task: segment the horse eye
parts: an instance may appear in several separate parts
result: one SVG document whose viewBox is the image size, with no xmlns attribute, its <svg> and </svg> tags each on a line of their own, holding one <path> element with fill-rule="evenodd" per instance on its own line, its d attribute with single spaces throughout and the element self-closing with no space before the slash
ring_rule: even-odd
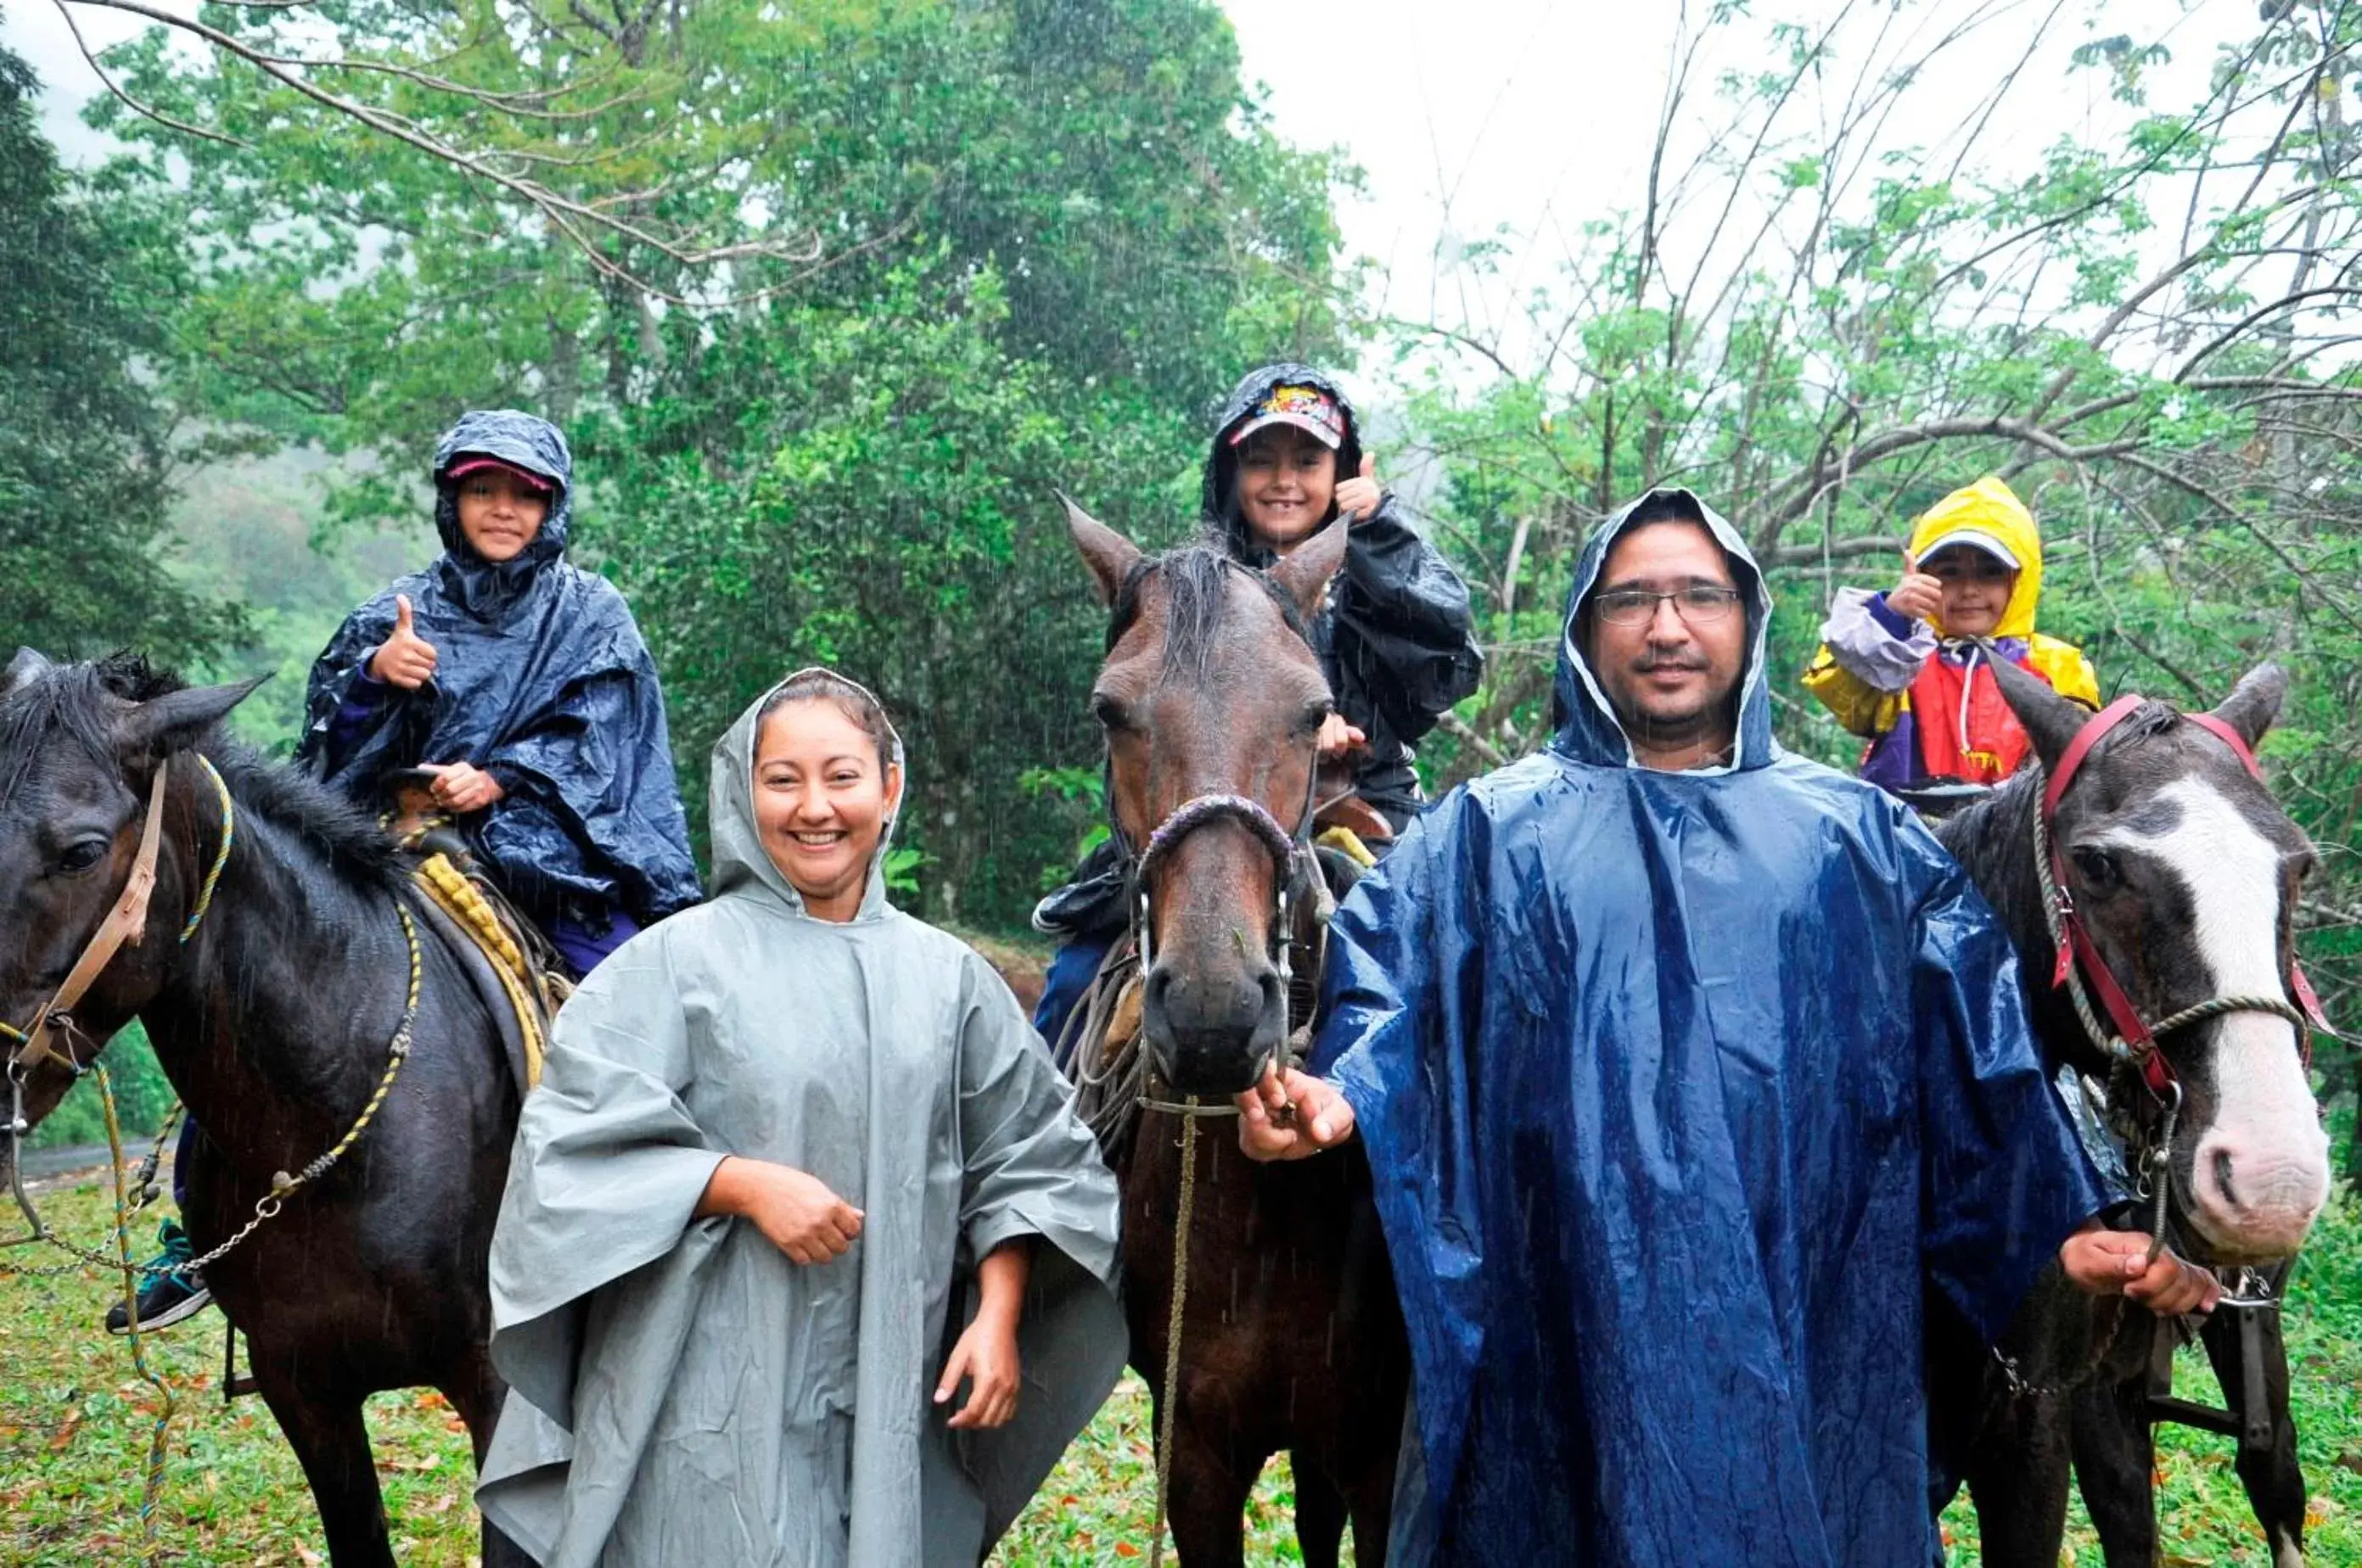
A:
<svg viewBox="0 0 2362 1568">
<path fill-rule="evenodd" d="M 2078 846 L 2070 851 L 2070 858 L 2088 888 L 2094 893 L 2112 892 L 2121 883 L 2121 869 L 2115 858 L 2105 850 L 2087 846 Z"/>
<path fill-rule="evenodd" d="M 1103 727 L 1110 730 L 1121 730 L 1132 728 L 1128 709 L 1120 700 L 1105 693 L 1094 693 L 1090 699 L 1090 706 L 1094 715 Z"/>
<path fill-rule="evenodd" d="M 110 844 L 105 839 L 87 839 L 70 846 L 59 858 L 57 868 L 61 874 L 77 874 L 92 870 L 105 855 Z"/>
</svg>

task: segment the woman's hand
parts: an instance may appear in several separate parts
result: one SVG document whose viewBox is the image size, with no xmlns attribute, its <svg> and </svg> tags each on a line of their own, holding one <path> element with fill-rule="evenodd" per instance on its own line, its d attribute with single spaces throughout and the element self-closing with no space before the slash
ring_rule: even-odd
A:
<svg viewBox="0 0 2362 1568">
<path fill-rule="evenodd" d="M 722 1214 L 747 1219 L 791 1261 L 807 1266 L 826 1263 L 844 1254 L 861 1233 L 864 1216 L 811 1174 L 774 1162 L 728 1156 L 717 1167 L 695 1212 L 699 1217 Z"/>
<path fill-rule="evenodd" d="M 376 680 L 412 691 L 421 686 L 434 674 L 438 658 L 436 648 L 415 632 L 413 608 L 406 596 L 396 595 L 396 622 L 386 641 L 376 650 L 369 663 L 369 672 Z"/>
<path fill-rule="evenodd" d="M 465 762 L 444 764 L 422 764 L 420 771 L 436 774 L 431 792 L 436 802 L 455 813 L 465 814 L 485 809 L 505 797 L 505 790 L 491 774 Z"/>
<path fill-rule="evenodd" d="M 2092 1221 L 2061 1245 L 2058 1258 L 2070 1280 L 2085 1292 L 2103 1297 L 2120 1293 L 2163 1318 L 2212 1311 L 2222 1293 L 2221 1283 L 2213 1272 L 2180 1259 L 2169 1249 L 2160 1249 L 2150 1262 L 2151 1238 L 2140 1233 L 2108 1230 Z"/>
<path fill-rule="evenodd" d="M 1302 1159 L 1341 1144 L 1353 1135 L 1355 1120 L 1351 1105 L 1338 1090 L 1324 1080 L 1290 1069 L 1282 1075 L 1269 1067 L 1256 1088 L 1234 1097 L 1241 1113 L 1240 1140 L 1242 1152 L 1259 1161 Z"/>
<path fill-rule="evenodd" d="M 1381 490 L 1374 479 L 1374 457 L 1365 453 L 1362 457 L 1358 475 L 1336 485 L 1333 499 L 1338 516 L 1348 520 L 1349 525 L 1365 521 L 1375 514 L 1383 499 Z"/>
<path fill-rule="evenodd" d="M 964 1377 L 971 1386 L 963 1407 L 951 1416 L 946 1425 L 956 1430 L 993 1429 L 1006 1425 L 1015 1415 L 1021 1375 L 1014 1314 L 982 1309 L 958 1339 L 946 1363 L 933 1398 L 937 1407 L 948 1404 Z"/>
</svg>

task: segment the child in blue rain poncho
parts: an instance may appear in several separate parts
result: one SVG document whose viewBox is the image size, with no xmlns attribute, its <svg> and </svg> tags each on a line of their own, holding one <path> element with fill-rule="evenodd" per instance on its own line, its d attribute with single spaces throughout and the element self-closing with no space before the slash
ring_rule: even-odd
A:
<svg viewBox="0 0 2362 1568">
<path fill-rule="evenodd" d="M 312 671 L 298 762 L 354 795 L 375 803 L 389 774 L 422 766 L 435 770 L 435 793 L 494 881 L 550 938 L 568 967 L 579 977 L 640 927 L 695 902 L 700 893 L 674 781 L 663 704 L 653 663 L 620 593 L 564 560 L 571 523 L 571 457 L 558 430 L 531 414 L 495 411 L 468 412 L 440 442 L 433 468 L 443 554 L 424 571 L 399 580 L 347 618 Z M 169 1327 L 210 1301 L 182 1227 L 169 1219 L 138 1307 L 143 1328 Z M 118 1302 L 105 1319 L 111 1332 L 127 1332 L 129 1315 Z M 184 1123 L 182 1148 L 200 1133 Z"/>
<path fill-rule="evenodd" d="M 433 469 L 443 555 L 424 571 L 399 581 L 351 613 L 314 666 L 299 760 L 326 780 L 369 799 L 397 769 L 435 769 L 435 791 L 499 886 L 549 936 L 572 970 L 583 974 L 636 930 L 696 901 L 700 892 L 674 778 L 663 701 L 653 663 L 624 598 L 608 582 L 564 560 L 571 522 L 571 459 L 559 431 L 530 414 L 496 411 L 469 412 L 440 441 Z"/>
</svg>

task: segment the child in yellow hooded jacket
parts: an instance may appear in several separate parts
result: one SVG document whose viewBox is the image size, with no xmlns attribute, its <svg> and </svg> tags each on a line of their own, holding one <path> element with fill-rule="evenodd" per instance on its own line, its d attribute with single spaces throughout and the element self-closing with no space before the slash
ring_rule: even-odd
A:
<svg viewBox="0 0 2362 1568">
<path fill-rule="evenodd" d="M 1893 791 L 1933 780 L 1996 784 L 2015 771 L 2028 752 L 2028 737 L 2000 695 L 1979 640 L 2070 699 L 2094 709 L 2099 706 L 2096 674 L 2079 648 L 2034 630 L 2042 575 L 2041 542 L 2034 517 L 2002 480 L 1989 476 L 1946 497 L 1916 521 L 1904 556 L 1904 573 L 1891 591 L 1841 588 L 1822 630 L 1823 644 L 1804 682 L 1847 729 L 1869 741 L 1860 767 L 1862 776 Z"/>
</svg>

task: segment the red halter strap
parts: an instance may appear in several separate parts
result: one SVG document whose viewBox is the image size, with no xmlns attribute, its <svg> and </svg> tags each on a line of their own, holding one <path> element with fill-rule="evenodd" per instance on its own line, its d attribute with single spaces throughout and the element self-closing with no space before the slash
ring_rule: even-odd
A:
<svg viewBox="0 0 2362 1568">
<path fill-rule="evenodd" d="M 2255 752 L 2233 726 L 2214 714 L 2210 712 L 2184 715 L 2190 721 L 2214 734 L 2228 744 L 2250 774 L 2261 782 L 2263 776 Z M 2293 998 L 2318 1031 L 2334 1035 L 2315 992 L 2301 966 L 2292 959 L 2288 979 Z M 2310 1040 L 2305 1041 L 2304 1056 L 2309 1066 L 2311 1058 Z"/>
<path fill-rule="evenodd" d="M 2067 892 L 2066 865 L 2055 829 L 2058 807 L 2092 749 L 2146 702 L 2138 694 L 2126 694 L 2087 721 L 2079 730 L 2047 781 L 2040 810 L 2049 846 L 2050 871 L 2059 901 L 2058 919 L 2066 939 L 2058 941 L 2053 986 L 2067 986 L 2078 966 L 2118 1036 L 2137 1057 L 2145 1082 L 2162 1098 L 2174 1081 L 2173 1070 L 2156 1044 L 2154 1035 L 2105 962 Z M 2210 712 L 2182 716 L 2226 742 L 2252 775 L 2261 780 L 2261 772 L 2251 748 L 2230 725 Z M 2299 966 L 2291 964 L 2288 980 L 2294 1000 L 2317 1028 L 2332 1033 L 2312 990 Z M 2300 1042 L 2309 1063 L 2310 1039 Z"/>
<path fill-rule="evenodd" d="M 2078 965 L 2117 1035 L 2138 1057 L 2144 1078 L 2151 1091 L 2163 1097 L 2173 1080 L 2171 1069 L 2155 1045 L 2151 1031 L 2106 964 L 2067 891 L 2066 863 L 2055 829 L 2058 806 L 2094 747 L 2144 704 L 2138 694 L 2126 694 L 2089 720 L 2079 730 L 2047 779 L 2041 808 L 2049 843 L 2050 871 L 2060 905 L 2058 916 L 2066 939 L 2058 941 L 2053 986 L 2069 985 Z"/>
</svg>

